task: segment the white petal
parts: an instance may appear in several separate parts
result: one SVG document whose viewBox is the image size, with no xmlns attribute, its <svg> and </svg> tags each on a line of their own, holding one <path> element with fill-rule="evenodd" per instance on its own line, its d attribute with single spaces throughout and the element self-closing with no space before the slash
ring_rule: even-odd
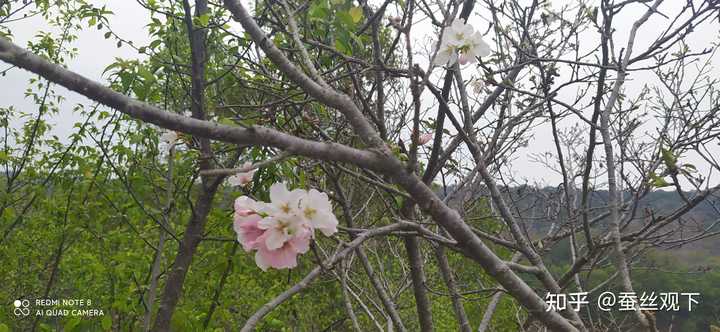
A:
<svg viewBox="0 0 720 332">
<path fill-rule="evenodd" d="M 476 33 L 476 38 L 475 36 L 473 41 L 474 41 L 472 50 L 470 51 L 475 55 L 473 56 L 483 57 L 488 56 L 491 54 L 491 50 L 489 45 L 483 40 L 479 33 Z"/>
<path fill-rule="evenodd" d="M 284 233 L 276 229 L 267 229 L 268 234 L 266 238 L 266 245 L 269 250 L 275 250 L 281 248 L 284 244 L 287 238 Z"/>
<path fill-rule="evenodd" d="M 166 131 L 161 135 L 160 140 L 161 142 L 172 145 L 176 142 L 178 138 L 178 134 L 176 132 L 172 131 Z"/>
<path fill-rule="evenodd" d="M 449 53 L 443 52 L 438 52 L 435 57 L 432 64 L 440 66 L 444 65 L 448 62 L 449 58 Z"/>
<path fill-rule="evenodd" d="M 453 48 L 449 48 L 440 49 L 435 58 L 434 63 L 436 65 L 446 65 L 444 64 L 452 65 L 457 59 L 457 52 L 455 52 Z"/>
<path fill-rule="evenodd" d="M 457 34 L 448 28 L 446 28 L 442 34 L 441 43 L 439 47 L 440 51 L 449 47 L 451 48 L 459 45 L 460 41 L 457 38 Z"/>
<path fill-rule="evenodd" d="M 271 217 L 268 217 L 264 218 L 258 222 L 258 227 L 262 229 L 269 229 L 277 227 L 278 223 L 278 219 Z"/>
<path fill-rule="evenodd" d="M 332 211 L 332 206 L 326 193 L 321 192 L 311 188 L 303 198 L 303 204 L 310 206 L 317 210 Z"/>
<path fill-rule="evenodd" d="M 227 181 L 229 185 L 234 186 L 238 186 L 242 185 L 242 182 L 240 177 L 238 173 L 227 178 Z"/>
<path fill-rule="evenodd" d="M 258 202 L 246 196 L 240 196 L 235 200 L 234 204 L 234 208 L 236 211 L 241 210 L 246 210 L 259 211 L 266 203 L 262 202 Z"/>
<path fill-rule="evenodd" d="M 317 214 L 315 218 L 313 218 L 311 222 L 314 228 L 320 230 L 324 235 L 329 236 L 337 232 L 337 227 L 338 221 L 334 214 L 325 212 L 322 212 Z"/>
<path fill-rule="evenodd" d="M 272 202 L 281 201 L 283 201 L 286 197 L 288 193 L 288 191 L 285 184 L 283 183 L 279 183 L 279 182 L 271 185 L 269 189 L 269 195 Z"/>
<path fill-rule="evenodd" d="M 306 192 L 306 191 L 300 189 L 296 189 L 289 191 L 284 183 L 276 183 L 271 186 L 269 191 L 270 197 L 272 203 L 276 208 L 280 210 L 279 212 L 289 213 L 292 211 L 284 211 L 286 206 L 291 209 L 298 209 L 298 203 L 301 198 Z"/>
<path fill-rule="evenodd" d="M 449 28 L 454 32 L 461 32 L 465 24 L 461 18 L 455 18 L 454 20 L 448 28 Z"/>
</svg>

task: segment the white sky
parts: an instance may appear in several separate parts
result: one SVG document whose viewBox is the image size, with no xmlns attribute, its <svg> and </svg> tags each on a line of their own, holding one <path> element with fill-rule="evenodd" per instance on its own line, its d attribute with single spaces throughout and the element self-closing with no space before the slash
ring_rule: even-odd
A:
<svg viewBox="0 0 720 332">
<path fill-rule="evenodd" d="M 126 59 L 141 58 L 140 54 L 126 45 L 117 49 L 115 39 L 106 39 L 102 36 L 106 31 L 89 28 L 80 32 L 73 46 L 79 48 L 79 56 L 68 61 L 68 68 L 94 80 L 102 80 L 101 76 L 103 69 L 118 57 Z M 518 153 L 517 158 L 513 163 L 513 173 L 518 181 L 526 180 L 532 183 L 537 182 L 544 185 L 557 185 L 561 179 L 559 175 L 548 171 L 546 167 L 531 161 L 527 154 L 554 151 L 549 126 L 542 126 L 536 129 L 527 149 Z M 133 40 L 136 46 L 146 45 L 150 40 L 143 26 L 149 21 L 148 13 L 134 1 L 128 0 L 89 1 L 96 5 L 105 5 L 116 14 L 110 17 L 112 29 L 119 35 L 128 40 Z M 27 81 L 32 76 L 22 70 L 11 70 L 6 77 L 0 77 L 0 108 L 12 105 L 25 112 L 36 113 L 36 106 L 24 97 Z M 53 133 L 64 139 L 71 133 L 73 124 L 82 119 L 71 112 L 73 105 L 80 103 L 91 106 L 88 100 L 78 94 L 69 92 L 59 87 L 54 88 L 66 97 L 61 114 L 48 120 L 55 127 Z M 40 30 L 49 30 L 42 18 L 33 18 L 10 24 L 16 43 L 23 46 Z M 715 21 L 698 27 L 688 40 L 689 47 L 696 51 L 710 47 L 712 42 L 718 42 L 719 28 Z M 616 18 L 615 23 L 616 28 L 615 39 L 617 50 L 625 46 L 628 31 L 634 20 L 641 16 L 645 9 L 642 5 L 635 5 L 622 16 Z M 636 54 L 651 43 L 668 23 L 667 19 L 655 14 L 641 29 L 635 46 Z M 644 84 L 657 84 L 656 78 L 648 73 L 631 73 L 625 88 L 631 97 L 638 92 Z M 668 0 L 660 7 L 660 11 L 673 18 L 684 1 Z M 468 21 L 484 32 L 488 24 L 482 19 L 487 13 L 479 13 L 476 6 L 475 15 Z M 418 27 L 414 29 L 417 41 L 426 41 L 435 37 L 430 29 Z M 559 0 L 551 2 L 556 10 L 569 1 Z M 571 97 L 575 95 L 575 90 L 561 92 L 560 98 L 564 95 Z M 587 34 L 587 38 L 598 39 L 596 32 L 592 31 Z M 426 69 L 427 59 L 417 60 Z M 571 126 L 572 122 L 561 123 L 561 127 Z M 712 61 L 716 64 L 720 63 L 717 57 Z M 0 71 L 7 67 L 0 63 Z M 466 78 L 474 73 L 463 73 Z M 716 67 L 713 72 L 720 74 Z M 698 167 L 703 163 L 695 162 Z"/>
</svg>

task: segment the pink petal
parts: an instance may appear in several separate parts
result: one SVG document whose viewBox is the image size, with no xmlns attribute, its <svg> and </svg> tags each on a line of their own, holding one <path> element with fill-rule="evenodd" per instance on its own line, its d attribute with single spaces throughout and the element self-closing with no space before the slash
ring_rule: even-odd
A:
<svg viewBox="0 0 720 332">
<path fill-rule="evenodd" d="M 288 243 L 291 247 L 292 246 L 297 253 L 305 253 L 309 250 L 309 246 L 312 233 L 310 230 L 304 228 L 294 236 Z"/>
<path fill-rule="evenodd" d="M 255 213 L 257 209 L 258 203 L 252 199 L 246 196 L 240 196 L 235 200 L 234 204 L 234 208 L 236 215 L 245 216 Z"/>
<path fill-rule="evenodd" d="M 431 133 L 426 133 L 419 136 L 418 144 L 421 145 L 423 145 L 429 142 L 433 138 L 433 134 Z"/>
<path fill-rule="evenodd" d="M 261 236 L 263 235 L 264 231 L 258 227 L 258 222 L 263 218 L 257 214 L 253 214 L 248 216 L 238 216 L 236 214 L 233 227 L 237 235 L 238 241 L 242 244 L 243 248 L 246 252 L 255 249 L 259 246 Z"/>
<path fill-rule="evenodd" d="M 251 210 L 235 210 L 235 216 L 238 217 L 246 217 L 257 213 Z"/>
<path fill-rule="evenodd" d="M 297 257 L 298 253 L 292 245 L 287 244 L 278 250 L 269 250 L 262 245 L 258 250 L 255 257 L 256 263 L 259 267 L 265 271 L 270 267 L 277 269 L 293 268 L 297 266 Z"/>
<path fill-rule="evenodd" d="M 251 182 L 252 182 L 253 177 L 252 173 L 242 173 L 240 174 L 239 175 L 239 181 L 242 186 L 249 184 Z"/>
</svg>

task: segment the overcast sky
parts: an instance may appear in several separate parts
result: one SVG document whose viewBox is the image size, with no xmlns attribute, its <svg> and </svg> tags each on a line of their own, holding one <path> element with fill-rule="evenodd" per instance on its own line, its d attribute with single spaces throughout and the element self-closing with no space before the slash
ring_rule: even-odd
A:
<svg viewBox="0 0 720 332">
<path fill-rule="evenodd" d="M 79 56 L 68 61 L 68 68 L 94 80 L 102 80 L 101 74 L 105 67 L 113 62 L 116 57 L 127 59 L 142 58 L 135 50 L 127 46 L 117 48 L 113 39 L 105 39 L 103 35 L 105 31 L 89 28 L 80 32 L 78 40 L 72 44 L 79 49 Z M 143 26 L 149 21 L 147 12 L 134 1 L 128 0 L 89 1 L 97 5 L 104 4 L 116 14 L 110 17 L 112 29 L 119 35 L 128 40 L 133 40 L 136 46 L 146 45 L 150 40 Z M 528 149 L 518 154 L 518 158 L 513 163 L 513 173 L 520 182 L 526 180 L 532 183 L 536 182 L 545 185 L 557 185 L 561 179 L 559 175 L 548 171 L 545 167 L 534 162 L 527 156 L 531 153 L 540 153 L 553 150 L 549 126 L 543 126 L 536 129 Z M 7 107 L 11 105 L 28 113 L 36 113 L 36 106 L 24 97 L 30 75 L 22 70 L 11 70 L 6 77 L 0 77 L 0 107 Z M 61 115 L 50 119 L 55 128 L 53 133 L 64 139 L 70 134 L 74 123 L 81 120 L 79 116 L 72 114 L 72 106 L 79 103 L 90 105 L 89 101 L 75 93 L 56 87 L 67 99 L 63 105 Z M 23 46 L 41 30 L 51 30 L 41 18 L 32 18 L 9 24 L 15 36 L 15 42 Z M 713 46 L 711 44 L 718 41 L 719 27 L 716 21 L 699 26 L 688 41 L 690 48 L 696 51 Z M 617 49 L 625 45 L 628 32 L 634 20 L 641 16 L 645 9 L 642 5 L 636 5 L 614 21 L 616 27 L 615 40 Z M 662 28 L 667 26 L 669 20 L 659 15 L 654 15 L 640 30 L 635 50 L 641 50 L 655 40 Z M 657 80 L 652 75 L 632 73 L 626 87 L 629 96 L 638 93 L 644 84 L 656 84 Z M 671 0 L 662 4 L 659 10 L 671 18 L 685 1 Z M 487 14 L 478 12 L 468 21 L 480 30 L 485 31 L 487 23 L 483 18 Z M 425 29 L 424 36 L 421 29 L 414 29 L 416 40 L 426 42 L 435 38 L 430 29 Z M 553 1 L 553 8 L 559 8 L 568 1 Z M 561 92 L 571 98 L 575 94 L 575 90 Z M 597 38 L 597 32 L 587 33 L 587 38 Z M 427 63 L 427 59 L 419 60 L 424 67 Z M 6 65 L 0 62 L 0 70 L 6 69 Z M 715 65 L 719 63 L 717 56 L 713 61 Z M 466 78 L 473 74 L 464 73 Z M 573 123 L 563 123 L 564 127 Z M 720 74 L 716 67 L 714 73 Z M 593 43 L 584 39 L 584 43 Z"/>
</svg>

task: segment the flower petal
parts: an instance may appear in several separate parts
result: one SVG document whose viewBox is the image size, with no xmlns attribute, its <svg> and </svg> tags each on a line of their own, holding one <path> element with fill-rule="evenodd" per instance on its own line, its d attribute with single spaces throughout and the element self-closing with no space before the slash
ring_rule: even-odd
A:
<svg viewBox="0 0 720 332">
<path fill-rule="evenodd" d="M 285 243 L 288 239 L 288 237 L 282 230 L 275 228 L 267 229 L 263 235 L 265 245 L 269 250 L 273 250 L 281 248 Z"/>
<path fill-rule="evenodd" d="M 237 235 L 238 242 L 242 244 L 243 248 L 246 252 L 258 248 L 258 240 L 263 234 L 263 230 L 257 227 L 258 221 L 262 218 L 258 215 L 254 214 L 246 217 L 239 217 L 236 215 L 233 225 L 233 227 Z"/>
<path fill-rule="evenodd" d="M 433 134 L 431 133 L 424 133 L 418 137 L 418 144 L 421 145 L 427 144 L 427 143 L 433 139 Z"/>
<path fill-rule="evenodd" d="M 287 245 L 280 249 L 274 250 L 269 250 L 266 248 L 260 248 L 256 254 L 255 258 L 257 266 L 266 271 L 269 266 L 270 267 L 277 269 L 293 268 L 297 266 L 297 257 L 298 253 L 293 246 Z"/>
<path fill-rule="evenodd" d="M 310 240 L 312 233 L 308 230 L 304 228 L 289 241 L 289 245 L 291 245 L 297 253 L 306 253 L 309 249 Z"/>
<path fill-rule="evenodd" d="M 247 214 L 249 213 L 246 211 L 256 212 L 265 204 L 261 202 L 256 202 L 256 201 L 246 196 L 240 196 L 235 200 L 234 205 L 234 209 L 236 213 Z"/>
<path fill-rule="evenodd" d="M 337 232 L 337 227 L 338 221 L 334 214 L 325 211 L 321 211 L 312 219 L 311 224 L 313 228 L 321 231 L 324 235 L 328 236 L 332 235 Z"/>
</svg>

